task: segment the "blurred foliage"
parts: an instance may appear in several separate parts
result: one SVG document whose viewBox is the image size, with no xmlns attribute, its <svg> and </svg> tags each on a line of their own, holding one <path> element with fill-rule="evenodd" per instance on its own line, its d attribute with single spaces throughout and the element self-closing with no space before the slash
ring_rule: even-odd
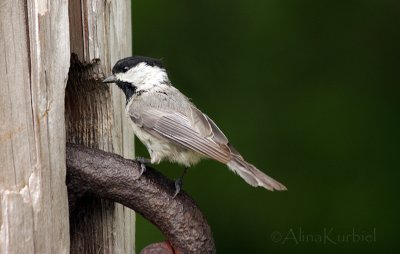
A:
<svg viewBox="0 0 400 254">
<path fill-rule="evenodd" d="M 316 253 L 375 253 L 398 252 L 400 248 L 396 245 L 399 221 L 398 183 L 400 178 L 399 167 L 399 130 L 400 32 L 400 1 L 380 0 L 317 1 L 307 0 L 191 1 L 137 0 L 132 2 L 134 54 L 163 58 L 173 84 L 193 100 L 195 104 L 216 122 L 246 159 L 286 185 L 290 191 L 279 193 L 251 187 L 224 166 L 212 161 L 205 161 L 190 170 L 185 179 L 184 189 L 195 199 L 210 223 L 214 234 L 218 253 Z M 148 244 L 165 239 L 155 227 L 138 215 L 137 230 L 137 251 Z M 164 163 L 156 167 L 174 179 L 181 174 L 183 167 Z M 351 236 L 336 244 L 318 241 L 318 235 L 324 236 L 324 229 L 331 232 L 328 236 L 335 239 L 344 235 Z M 375 230 L 375 238 L 370 241 L 358 240 L 357 236 L 366 236 Z M 138 155 L 148 156 L 142 145 L 137 142 Z"/>
</svg>

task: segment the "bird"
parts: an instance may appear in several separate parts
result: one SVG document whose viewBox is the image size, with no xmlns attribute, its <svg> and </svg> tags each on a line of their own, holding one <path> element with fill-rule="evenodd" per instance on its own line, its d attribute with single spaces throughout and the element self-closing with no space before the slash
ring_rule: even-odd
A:
<svg viewBox="0 0 400 254">
<path fill-rule="evenodd" d="M 250 185 L 256 187 L 260 186 L 271 191 L 282 191 L 287 189 L 284 185 L 267 175 L 245 160 L 229 141 L 213 120 L 197 108 L 192 101 L 172 85 L 162 60 L 143 56 L 130 56 L 117 61 L 112 70 L 112 74 L 103 80 L 103 83 L 114 83 L 124 92 L 126 99 L 125 113 L 131 124 L 134 133 L 147 149 L 151 159 L 137 158 L 142 167 L 141 175 L 145 169 L 145 164 L 157 164 L 164 160 L 184 166 L 184 171 L 181 177 L 175 181 L 175 192 L 173 197 L 177 196 L 182 188 L 183 178 L 188 168 L 196 164 L 203 159 L 212 159 L 224 164 Z"/>
</svg>

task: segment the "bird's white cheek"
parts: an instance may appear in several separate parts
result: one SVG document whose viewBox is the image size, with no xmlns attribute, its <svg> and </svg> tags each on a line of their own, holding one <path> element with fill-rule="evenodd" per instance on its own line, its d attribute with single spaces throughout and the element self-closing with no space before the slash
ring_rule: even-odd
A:
<svg viewBox="0 0 400 254">
<path fill-rule="evenodd" d="M 140 64 L 135 67 L 124 73 L 117 74 L 117 78 L 121 81 L 131 83 L 139 89 L 142 90 L 150 89 L 154 86 L 168 81 L 168 77 L 164 69 L 154 66 L 149 66 L 144 64 Z"/>
</svg>

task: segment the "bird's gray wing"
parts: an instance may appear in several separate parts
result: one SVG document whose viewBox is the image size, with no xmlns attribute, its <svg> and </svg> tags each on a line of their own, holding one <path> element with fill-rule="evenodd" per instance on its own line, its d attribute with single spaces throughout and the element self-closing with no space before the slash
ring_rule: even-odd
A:
<svg viewBox="0 0 400 254">
<path fill-rule="evenodd" d="M 199 110 L 192 105 L 190 112 L 187 116 L 180 112 L 149 107 L 143 109 L 138 112 L 129 112 L 132 121 L 152 135 L 162 138 L 174 144 L 187 149 L 195 151 L 207 157 L 214 159 L 223 163 L 227 163 L 231 157 L 231 148 L 226 137 L 213 121 Z"/>
<path fill-rule="evenodd" d="M 253 165 L 245 161 L 241 155 L 230 145 L 226 137 L 210 118 L 193 106 L 189 112 L 185 114 L 172 110 L 165 110 L 149 107 L 142 107 L 140 111 L 129 111 L 132 120 L 139 126 L 154 136 L 158 137 L 176 145 L 187 149 L 195 151 L 205 156 L 227 164 L 230 169 L 242 177 L 248 183 L 253 186 L 262 186 L 267 189 L 272 190 L 286 190 L 285 186 L 268 176 Z"/>
<path fill-rule="evenodd" d="M 214 122 L 213 120 L 203 113 L 198 109 L 192 105 L 191 110 L 191 115 L 192 125 L 202 136 L 210 139 L 224 148 L 229 150 L 230 154 L 242 158 L 242 156 L 237 151 L 229 142 L 227 138 L 224 134 Z"/>
</svg>

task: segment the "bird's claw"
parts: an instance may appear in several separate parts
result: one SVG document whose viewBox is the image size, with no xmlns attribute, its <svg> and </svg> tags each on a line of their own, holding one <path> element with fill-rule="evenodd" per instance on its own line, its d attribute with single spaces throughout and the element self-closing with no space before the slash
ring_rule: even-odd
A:
<svg viewBox="0 0 400 254">
<path fill-rule="evenodd" d="M 188 170 L 188 167 L 185 167 L 183 172 L 180 178 L 176 179 L 175 182 L 175 192 L 173 196 L 174 199 L 180 192 L 182 188 L 183 184 L 183 179 L 186 174 Z"/>
<path fill-rule="evenodd" d="M 181 178 L 177 179 L 176 178 L 174 185 L 175 183 L 175 192 L 173 196 L 174 199 L 180 192 L 182 188 L 183 182 Z"/>
<path fill-rule="evenodd" d="M 142 175 L 146 170 L 146 164 L 150 164 L 152 160 L 141 157 L 138 157 L 137 156 L 136 161 L 139 162 L 140 166 L 140 172 L 139 170 L 140 176 L 138 177 L 142 176 Z"/>
<path fill-rule="evenodd" d="M 147 169 L 145 164 L 144 163 L 140 163 L 140 176 L 142 176 L 142 175 L 146 170 Z"/>
</svg>

